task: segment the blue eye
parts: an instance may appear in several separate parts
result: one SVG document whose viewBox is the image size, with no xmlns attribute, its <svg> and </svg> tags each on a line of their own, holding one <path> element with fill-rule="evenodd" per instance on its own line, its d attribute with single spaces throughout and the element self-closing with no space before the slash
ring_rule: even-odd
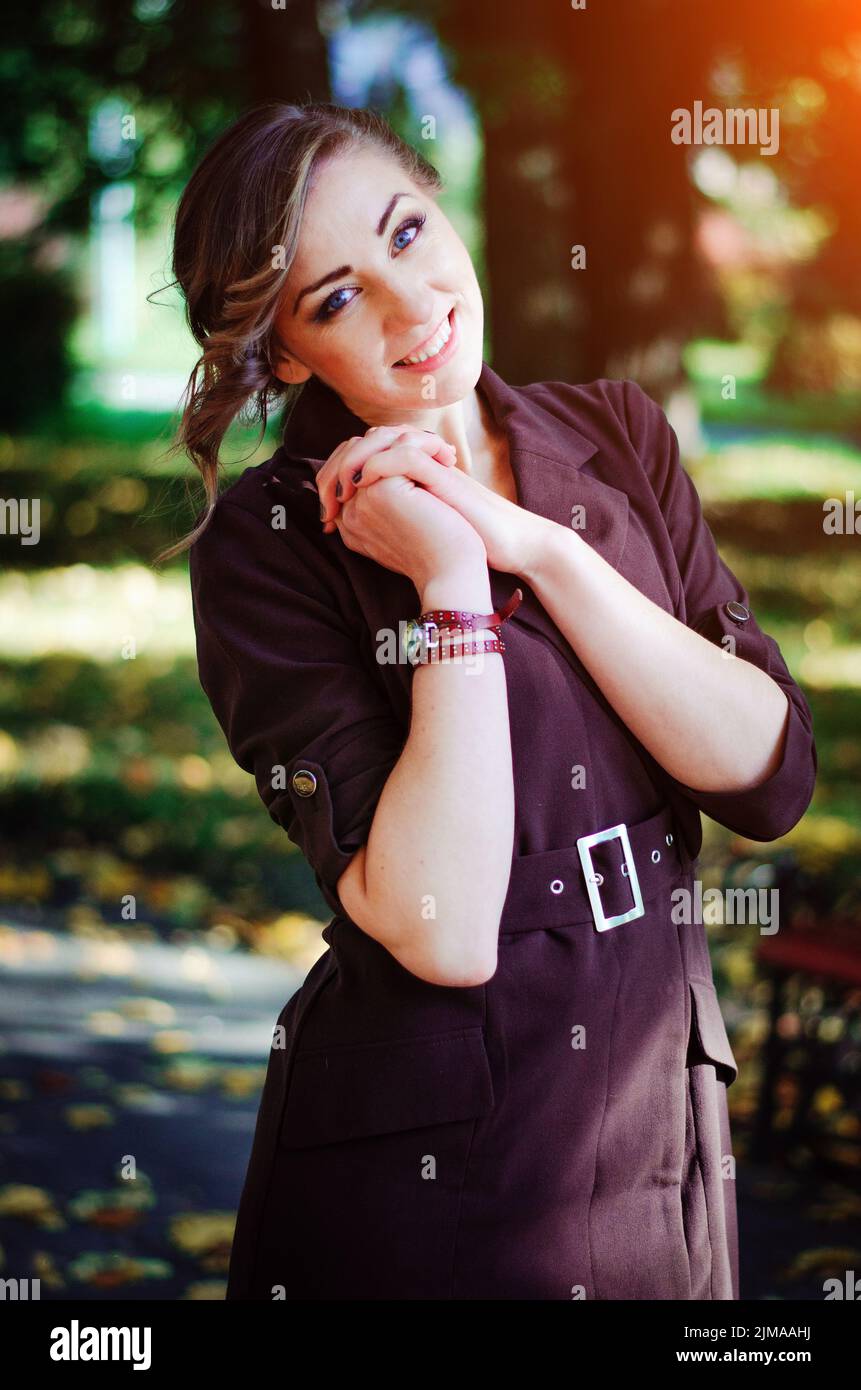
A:
<svg viewBox="0 0 861 1390">
<path fill-rule="evenodd" d="M 336 302 L 339 296 L 347 293 L 350 287 L 341 287 L 334 291 L 323 301 L 313 317 L 313 322 L 320 322 L 332 318 L 345 306 L 345 302 Z M 397 245 L 396 249 L 400 251 L 405 249 L 416 240 L 419 231 L 426 221 L 426 214 L 417 214 L 402 223 L 393 235 L 393 244 L 408 230 L 415 229 L 416 234 L 404 244 Z M 353 301 L 347 299 L 346 304 Z"/>
<path fill-rule="evenodd" d="M 329 296 L 322 304 L 314 316 L 314 321 L 317 322 L 333 316 L 333 314 L 343 307 L 343 303 L 333 303 L 339 295 L 346 293 L 346 289 L 338 289 Z"/>
<path fill-rule="evenodd" d="M 414 228 L 418 231 L 426 220 L 426 216 L 421 214 L 406 220 L 397 230 L 394 235 L 393 240 L 395 240 L 407 229 Z M 417 238 L 413 237 L 411 241 L 406 243 L 408 245 Z M 398 249 L 406 249 L 399 245 Z"/>
</svg>

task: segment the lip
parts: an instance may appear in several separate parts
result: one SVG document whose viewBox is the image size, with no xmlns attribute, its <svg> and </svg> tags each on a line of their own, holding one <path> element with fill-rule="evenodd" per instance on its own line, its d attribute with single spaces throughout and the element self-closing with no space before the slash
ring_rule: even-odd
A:
<svg viewBox="0 0 861 1390">
<path fill-rule="evenodd" d="M 446 363 L 456 350 L 459 344 L 459 334 L 458 321 L 456 315 L 456 305 L 452 307 L 447 316 L 451 330 L 450 336 L 439 352 L 434 356 L 418 363 L 394 363 L 393 367 L 401 371 L 433 371 Z M 425 342 L 432 340 L 438 328 Z M 420 351 L 422 345 L 413 350 Z"/>
</svg>

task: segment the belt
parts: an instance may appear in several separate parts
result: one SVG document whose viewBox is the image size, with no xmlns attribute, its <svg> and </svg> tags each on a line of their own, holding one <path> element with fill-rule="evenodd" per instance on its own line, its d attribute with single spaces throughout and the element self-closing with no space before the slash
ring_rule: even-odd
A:
<svg viewBox="0 0 861 1390">
<path fill-rule="evenodd" d="M 676 832 L 671 807 L 665 806 L 654 816 L 631 827 L 621 823 L 580 837 L 572 847 L 514 857 L 500 925 L 500 935 L 584 924 L 602 932 L 644 917 L 646 903 L 690 867 L 690 859 Z"/>
</svg>

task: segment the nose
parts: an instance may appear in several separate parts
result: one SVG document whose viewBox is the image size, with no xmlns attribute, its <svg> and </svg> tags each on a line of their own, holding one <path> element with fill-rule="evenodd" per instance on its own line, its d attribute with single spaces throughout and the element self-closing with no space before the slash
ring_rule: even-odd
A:
<svg viewBox="0 0 861 1390">
<path fill-rule="evenodd" d="M 423 329 L 431 331 L 434 325 L 431 321 L 438 301 L 438 296 L 425 287 L 404 283 L 394 283 L 390 285 L 386 317 L 388 329 L 401 337 L 409 338 L 411 334 L 420 335 Z"/>
<path fill-rule="evenodd" d="M 433 296 L 428 299 L 423 314 L 418 311 L 415 298 L 399 312 L 393 312 L 388 321 L 386 332 L 386 340 L 393 354 L 398 359 L 414 351 L 432 334 L 437 323 L 441 320 L 443 311 L 439 306 L 438 296 Z"/>
</svg>

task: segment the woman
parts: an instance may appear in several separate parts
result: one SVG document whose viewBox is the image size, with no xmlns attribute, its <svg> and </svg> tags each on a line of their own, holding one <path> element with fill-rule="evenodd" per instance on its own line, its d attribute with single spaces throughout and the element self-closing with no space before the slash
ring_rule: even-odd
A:
<svg viewBox="0 0 861 1390">
<path fill-rule="evenodd" d="M 174 267 L 202 353 L 183 420 L 183 440 L 206 480 L 209 504 L 189 539 L 200 679 L 239 765 L 251 773 L 271 816 L 302 850 L 334 915 L 322 934 L 329 947 L 279 1016 L 236 1228 L 228 1299 L 738 1299 L 734 1171 L 725 1093 L 737 1070 L 718 1007 L 704 928 L 691 909 L 702 810 L 740 834 L 766 841 L 788 832 L 810 803 L 817 766 L 809 710 L 773 639 L 760 630 L 744 589 L 719 558 L 665 415 L 632 380 L 509 386 L 482 360 L 483 304 L 468 253 L 438 204 L 438 174 L 371 112 L 274 104 L 248 113 L 215 143 L 187 185 L 177 214 Z M 218 445 L 239 408 L 299 391 L 279 449 L 217 497 Z M 409 620 L 435 612 L 463 627 L 406 629 Z"/>
</svg>

